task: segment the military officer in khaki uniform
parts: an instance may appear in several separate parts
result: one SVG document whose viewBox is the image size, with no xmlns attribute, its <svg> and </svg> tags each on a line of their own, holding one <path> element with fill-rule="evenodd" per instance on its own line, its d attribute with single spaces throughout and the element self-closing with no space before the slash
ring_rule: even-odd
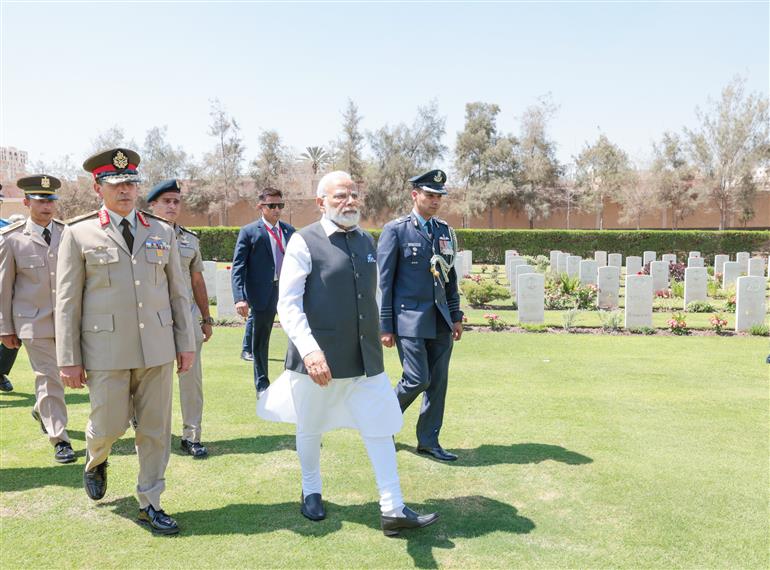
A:
<svg viewBox="0 0 770 570">
<path fill-rule="evenodd" d="M 137 492 L 140 506 L 139 522 L 162 534 L 178 533 L 177 523 L 160 508 L 160 497 L 165 487 L 164 477 L 170 450 L 173 362 L 176 357 L 179 372 L 188 372 L 195 358 L 190 309 L 174 229 L 158 218 L 135 209 L 139 178 L 137 167 L 141 159 L 135 151 L 114 148 L 91 157 L 82 166 L 95 177 L 94 189 L 103 201 L 102 209 L 69 221 L 63 233 L 59 251 L 56 306 L 57 358 L 64 384 L 72 388 L 89 387 L 91 410 L 86 432 L 87 458 L 84 475 L 84 486 L 89 497 L 96 501 L 105 495 L 107 480 L 107 459 L 113 443 L 125 432 L 132 413 L 137 421 L 135 442 L 139 463 Z"/>
<path fill-rule="evenodd" d="M 203 406 L 202 371 L 201 354 L 202 344 L 208 341 L 212 334 L 213 320 L 209 313 L 208 294 L 203 276 L 203 264 L 197 235 L 176 223 L 181 207 L 181 186 L 178 180 L 170 179 L 155 185 L 146 198 L 153 213 L 174 224 L 182 267 L 191 301 L 191 308 L 196 344 L 196 357 L 195 362 L 189 372 L 179 375 L 179 385 L 183 427 L 181 442 L 181 449 L 197 459 L 206 457 L 208 453 L 205 446 L 201 445 L 201 429 Z"/>
<path fill-rule="evenodd" d="M 57 253 L 63 228 L 62 222 L 54 220 L 56 193 L 61 184 L 57 178 L 43 174 L 21 178 L 16 185 L 25 192 L 24 204 L 31 212 L 26 222 L 18 222 L 4 228 L 0 234 L 0 342 L 9 349 L 17 349 L 24 343 L 35 378 L 36 399 L 32 414 L 55 448 L 54 459 L 60 463 L 70 463 L 76 460 L 67 431 L 67 410 L 64 397 L 64 386 L 60 378 L 56 360 L 54 325 Z"/>
</svg>

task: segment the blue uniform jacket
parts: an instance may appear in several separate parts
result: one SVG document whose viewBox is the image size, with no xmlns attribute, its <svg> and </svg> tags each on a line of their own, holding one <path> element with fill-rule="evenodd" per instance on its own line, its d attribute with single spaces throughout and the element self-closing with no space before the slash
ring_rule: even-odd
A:
<svg viewBox="0 0 770 570">
<path fill-rule="evenodd" d="M 461 310 L 456 273 L 454 267 L 450 269 L 448 282 L 432 274 L 430 261 L 434 253 L 441 254 L 448 261 L 454 258 L 457 246 L 452 240 L 448 224 L 444 221 L 434 217 L 436 224 L 432 242 L 421 229 L 414 213 L 409 214 L 385 224 L 379 239 L 377 257 L 381 298 L 380 327 L 382 333 L 393 333 L 399 336 L 419 338 L 436 338 L 436 313 L 437 309 L 451 329 L 452 323 L 462 321 L 463 314 Z"/>
<path fill-rule="evenodd" d="M 235 247 L 232 265 L 231 279 L 234 302 L 246 300 L 252 310 L 262 311 L 267 309 L 272 293 L 275 270 L 275 265 L 272 253 L 271 237 L 261 219 L 241 227 Z M 296 229 L 285 222 L 279 221 L 280 227 L 287 242 Z"/>
</svg>

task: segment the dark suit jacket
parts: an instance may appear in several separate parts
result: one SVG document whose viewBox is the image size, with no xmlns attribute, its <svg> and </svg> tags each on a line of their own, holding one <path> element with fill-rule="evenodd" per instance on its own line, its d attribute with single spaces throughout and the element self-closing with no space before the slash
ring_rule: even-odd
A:
<svg viewBox="0 0 770 570">
<path fill-rule="evenodd" d="M 275 269 L 275 265 L 272 253 L 272 238 L 265 228 L 262 218 L 246 225 L 241 228 L 235 247 L 232 265 L 231 279 L 234 302 L 246 300 L 252 310 L 259 311 L 267 310 L 272 294 Z M 282 221 L 278 221 L 286 242 L 294 232 L 295 228 Z"/>
</svg>

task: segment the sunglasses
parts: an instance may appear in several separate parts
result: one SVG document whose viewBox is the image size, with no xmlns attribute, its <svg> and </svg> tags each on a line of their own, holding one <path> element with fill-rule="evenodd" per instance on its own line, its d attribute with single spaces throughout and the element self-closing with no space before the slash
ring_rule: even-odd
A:
<svg viewBox="0 0 770 570">
<path fill-rule="evenodd" d="M 272 203 L 268 204 L 263 203 L 259 204 L 268 208 L 272 210 L 277 208 L 281 210 L 284 209 L 285 205 L 284 203 Z"/>
</svg>

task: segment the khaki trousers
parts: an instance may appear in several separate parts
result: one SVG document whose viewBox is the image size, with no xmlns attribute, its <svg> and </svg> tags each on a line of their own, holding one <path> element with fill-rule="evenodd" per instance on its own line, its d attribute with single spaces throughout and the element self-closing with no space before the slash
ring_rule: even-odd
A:
<svg viewBox="0 0 770 570">
<path fill-rule="evenodd" d="M 154 367 L 126 370 L 87 370 L 87 383 L 90 395 L 91 411 L 86 432 L 86 443 L 89 457 L 85 469 L 89 470 L 106 461 L 114 442 L 125 433 L 131 414 L 135 415 L 137 422 L 135 445 L 139 463 L 137 493 L 141 509 L 151 504 L 156 509 L 160 509 L 160 496 L 166 487 L 164 477 L 170 454 L 173 372 L 174 362 Z"/>
<path fill-rule="evenodd" d="M 56 358 L 56 351 L 54 338 L 46 338 L 42 339 L 21 339 L 28 354 L 30 365 L 35 375 L 35 385 L 36 401 L 33 409 L 39 414 L 48 434 L 49 441 L 54 444 L 60 441 L 70 442 L 66 429 L 68 418 L 64 394 L 64 386 L 59 374 Z"/>
<path fill-rule="evenodd" d="M 179 375 L 179 387 L 183 426 L 182 438 L 191 442 L 200 442 L 203 405 L 202 370 L 201 355 L 203 342 L 202 338 L 196 342 L 196 353 L 195 362 L 189 371 Z"/>
</svg>

